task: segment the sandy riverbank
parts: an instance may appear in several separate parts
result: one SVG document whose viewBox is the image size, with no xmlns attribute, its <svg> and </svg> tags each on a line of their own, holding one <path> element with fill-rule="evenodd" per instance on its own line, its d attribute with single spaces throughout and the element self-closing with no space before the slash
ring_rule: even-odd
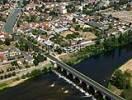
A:
<svg viewBox="0 0 132 100">
<path fill-rule="evenodd" d="M 0 84 L 0 90 L 5 90 L 3 89 L 8 88 L 16 86 L 26 81 L 28 78 L 24 78 L 26 79 L 13 79 L 6 82 Z"/>
<path fill-rule="evenodd" d="M 119 68 L 121 70 L 124 72 L 127 71 L 131 71 L 132 73 L 132 59 L 131 59 L 128 61 Z"/>
<path fill-rule="evenodd" d="M 12 87 L 24 82 L 29 78 L 25 78 L 27 79 L 23 79 L 17 80 L 8 85 L 10 87 Z"/>
</svg>

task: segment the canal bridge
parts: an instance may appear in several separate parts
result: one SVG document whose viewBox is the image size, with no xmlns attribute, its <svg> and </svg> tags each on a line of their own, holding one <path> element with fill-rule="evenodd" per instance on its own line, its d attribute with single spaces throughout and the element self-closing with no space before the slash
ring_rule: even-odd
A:
<svg viewBox="0 0 132 100">
<path fill-rule="evenodd" d="M 56 67 L 56 70 L 68 78 L 72 81 L 74 82 L 81 87 L 87 92 L 91 94 L 98 100 L 126 100 L 121 97 L 116 95 L 106 88 L 100 84 L 96 82 L 87 76 L 86 76 L 75 69 L 59 60 L 53 56 L 47 54 L 46 56 L 47 56 Z"/>
</svg>

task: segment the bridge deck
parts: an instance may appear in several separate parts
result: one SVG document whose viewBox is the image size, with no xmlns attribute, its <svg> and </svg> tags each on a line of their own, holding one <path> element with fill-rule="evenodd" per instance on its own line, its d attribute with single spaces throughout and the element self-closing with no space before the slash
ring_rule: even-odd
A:
<svg viewBox="0 0 132 100">
<path fill-rule="evenodd" d="M 60 61 L 54 57 L 50 55 L 46 55 L 47 57 L 54 61 L 59 65 L 65 69 L 69 72 L 81 79 L 85 82 L 92 86 L 98 90 L 102 92 L 104 93 L 102 94 L 104 94 L 111 97 L 112 99 L 113 100 L 125 100 L 125 99 L 121 97 L 116 95 L 106 88 L 93 80 L 90 78 L 81 73 L 68 65 Z"/>
</svg>

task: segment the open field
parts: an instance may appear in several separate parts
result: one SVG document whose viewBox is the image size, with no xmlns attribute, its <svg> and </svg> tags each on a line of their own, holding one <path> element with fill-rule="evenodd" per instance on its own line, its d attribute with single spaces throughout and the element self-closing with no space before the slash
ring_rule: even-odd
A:
<svg viewBox="0 0 132 100">
<path fill-rule="evenodd" d="M 62 33 L 61 36 L 65 37 L 69 34 L 73 34 L 73 32 L 71 31 L 66 31 Z"/>
<path fill-rule="evenodd" d="M 123 21 L 130 22 L 132 23 L 132 11 L 117 11 L 113 12 L 108 12 L 105 14 L 110 14 L 114 17 L 118 18 Z"/>
<path fill-rule="evenodd" d="M 86 40 L 93 40 L 97 38 L 98 37 L 94 34 L 90 32 L 83 32 L 79 34 Z"/>
</svg>

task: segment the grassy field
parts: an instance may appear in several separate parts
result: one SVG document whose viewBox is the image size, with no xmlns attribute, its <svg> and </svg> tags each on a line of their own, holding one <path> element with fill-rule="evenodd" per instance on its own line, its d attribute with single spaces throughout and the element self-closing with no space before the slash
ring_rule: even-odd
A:
<svg viewBox="0 0 132 100">
<path fill-rule="evenodd" d="M 8 87 L 8 84 L 7 83 L 3 83 L 1 84 L 0 85 L 0 90 L 2 90 Z"/>
</svg>

